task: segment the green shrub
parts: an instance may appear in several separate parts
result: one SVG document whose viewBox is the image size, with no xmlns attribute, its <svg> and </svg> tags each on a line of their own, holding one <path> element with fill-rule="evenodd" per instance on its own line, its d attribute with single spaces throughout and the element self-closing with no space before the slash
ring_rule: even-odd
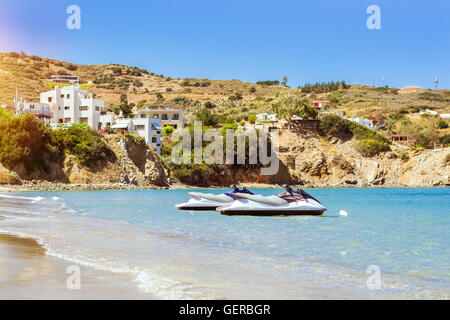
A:
<svg viewBox="0 0 450 320">
<path fill-rule="evenodd" d="M 349 127 L 349 128 L 353 134 L 354 137 L 359 140 L 370 139 L 375 140 L 379 142 L 387 145 L 391 144 L 391 141 L 383 136 L 374 131 L 363 126 L 359 124 L 346 120 Z"/>
<path fill-rule="evenodd" d="M 370 157 L 374 156 L 382 152 L 385 152 L 390 150 L 389 144 L 373 139 L 363 139 L 361 140 L 357 140 L 355 146 L 357 151 L 361 153 L 362 155 Z"/>
<path fill-rule="evenodd" d="M 174 131 L 175 131 L 174 127 L 170 126 L 165 126 L 162 132 L 163 137 L 164 136 L 171 136 Z"/>
<path fill-rule="evenodd" d="M 448 122 L 442 119 L 440 119 L 437 124 L 437 127 L 440 129 L 445 129 L 449 127 L 448 123 L 446 123 Z"/>
<path fill-rule="evenodd" d="M 189 105 L 189 100 L 186 96 L 180 95 L 176 97 L 175 97 L 173 101 L 178 105 L 181 106 L 185 106 Z"/>
<path fill-rule="evenodd" d="M 142 87 L 143 85 L 143 83 L 139 80 L 135 80 L 133 83 L 135 87 Z"/>
<path fill-rule="evenodd" d="M 267 80 L 265 81 L 260 81 L 256 82 L 256 84 L 261 85 L 266 85 L 270 86 L 274 85 L 278 85 L 281 83 L 277 80 Z"/>
<path fill-rule="evenodd" d="M 333 115 L 326 115 L 320 120 L 319 127 L 319 134 L 324 137 L 331 136 L 339 136 L 352 134 L 352 133 L 349 127 L 348 121 L 344 120 L 337 116 Z"/>
<path fill-rule="evenodd" d="M 48 170 L 47 160 L 50 158 L 55 158 L 57 152 L 53 156 L 53 151 L 57 151 L 51 145 L 52 139 L 52 133 L 50 129 L 46 128 L 40 120 L 33 115 L 29 114 L 25 114 L 18 116 L 13 116 L 0 108 L 0 161 L 6 168 L 11 169 L 20 164 L 24 165 L 27 172 L 31 172 L 35 169 L 41 169 Z"/>
<path fill-rule="evenodd" d="M 76 65 L 72 64 L 67 64 L 66 67 L 67 70 L 74 71 L 78 69 L 78 67 Z"/>
<path fill-rule="evenodd" d="M 219 123 L 219 117 L 217 114 L 213 113 L 208 109 L 204 108 L 194 113 L 195 120 L 200 121 L 201 121 L 203 126 L 207 126 L 216 127 Z"/>
<path fill-rule="evenodd" d="M 55 142 L 59 147 L 63 149 L 68 153 L 74 155 L 78 160 L 82 164 L 89 167 L 93 167 L 98 161 L 105 160 L 113 154 L 106 144 L 102 139 L 100 134 L 94 130 L 88 127 L 82 127 L 72 126 L 66 129 L 58 129 L 54 131 L 55 137 Z"/>
<path fill-rule="evenodd" d="M 256 123 L 256 119 L 257 119 L 255 115 L 249 115 L 248 120 L 248 121 L 250 124 L 254 124 Z"/>
<path fill-rule="evenodd" d="M 450 163 L 450 153 L 448 153 L 445 158 L 444 160 L 444 164 L 447 165 L 449 165 Z"/>
<path fill-rule="evenodd" d="M 204 105 L 206 107 L 204 108 L 212 109 L 216 107 L 216 106 L 213 102 L 209 101 L 206 101 Z"/>
<path fill-rule="evenodd" d="M 439 138 L 440 142 L 445 145 L 449 145 L 450 143 L 450 134 L 447 134 Z"/>
</svg>

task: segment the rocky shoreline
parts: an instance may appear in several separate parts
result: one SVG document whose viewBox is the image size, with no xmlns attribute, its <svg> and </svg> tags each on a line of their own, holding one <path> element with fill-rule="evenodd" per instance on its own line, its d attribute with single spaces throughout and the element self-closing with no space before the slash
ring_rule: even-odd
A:
<svg viewBox="0 0 450 320">
<path fill-rule="evenodd" d="M 194 186 L 182 184 L 175 184 L 163 187 L 159 186 L 141 186 L 119 183 L 91 184 L 74 184 L 54 183 L 46 181 L 33 181 L 29 182 L 26 182 L 20 185 L 0 185 L 0 192 L 18 192 L 41 191 L 105 191 L 128 190 L 185 190 L 208 189 L 225 189 L 229 187 L 228 185 L 202 186 Z M 364 185 L 341 184 L 337 185 L 292 185 L 296 188 L 321 188 L 325 189 L 342 188 L 421 188 L 444 187 L 449 187 L 444 185 L 419 185 L 415 186 L 403 185 Z M 277 184 L 247 183 L 240 184 L 250 189 L 277 189 L 282 188 Z"/>
</svg>

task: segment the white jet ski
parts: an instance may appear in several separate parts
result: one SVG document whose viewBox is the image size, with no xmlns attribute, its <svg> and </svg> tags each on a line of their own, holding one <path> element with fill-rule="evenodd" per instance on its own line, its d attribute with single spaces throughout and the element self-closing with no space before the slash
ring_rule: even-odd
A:
<svg viewBox="0 0 450 320">
<path fill-rule="evenodd" d="M 190 192 L 189 194 L 191 198 L 188 202 L 175 205 L 179 210 L 187 210 L 202 211 L 215 210 L 219 207 L 224 207 L 227 205 L 229 205 L 235 201 L 231 194 L 221 194 L 217 195 L 209 193 Z"/>
<path fill-rule="evenodd" d="M 216 210 L 225 215 L 244 215 L 267 216 L 274 216 L 278 215 L 282 216 L 295 215 L 322 215 L 327 209 L 317 200 L 303 191 L 290 194 L 266 196 L 245 194 L 235 194 L 237 200 L 230 205 L 218 207 Z"/>
</svg>

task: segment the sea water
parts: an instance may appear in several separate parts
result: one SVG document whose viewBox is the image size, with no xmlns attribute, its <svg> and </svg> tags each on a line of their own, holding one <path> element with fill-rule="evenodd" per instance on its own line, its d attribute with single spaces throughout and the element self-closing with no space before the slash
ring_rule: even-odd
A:
<svg viewBox="0 0 450 320">
<path fill-rule="evenodd" d="M 375 188 L 371 189 L 319 189 L 307 190 L 329 209 L 323 216 L 272 217 L 224 216 L 214 211 L 197 212 L 179 211 L 173 205 L 189 200 L 188 190 L 114 191 L 82 192 L 35 192 L 0 194 L 0 225 L 0 232 L 37 239 L 47 250 L 48 254 L 82 265 L 89 266 L 102 270 L 132 275 L 137 286 L 146 292 L 164 299 L 314 299 L 359 298 L 446 299 L 450 298 L 450 188 Z M 275 194 L 277 190 L 264 189 L 253 192 L 265 195 Z M 204 192 L 219 194 L 227 190 L 198 190 Z M 341 215 L 343 209 L 348 215 Z"/>
</svg>

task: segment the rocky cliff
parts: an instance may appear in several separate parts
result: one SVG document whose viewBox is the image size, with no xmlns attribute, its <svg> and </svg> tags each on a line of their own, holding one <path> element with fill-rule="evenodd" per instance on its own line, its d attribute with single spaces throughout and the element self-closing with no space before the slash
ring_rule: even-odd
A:
<svg viewBox="0 0 450 320">
<path fill-rule="evenodd" d="M 287 183 L 312 187 L 359 187 L 380 186 L 393 187 L 450 186 L 450 167 L 447 156 L 450 152 L 450 147 L 433 150 L 417 149 L 398 144 L 393 144 L 390 151 L 374 157 L 364 157 L 355 148 L 355 140 L 332 138 L 331 140 L 325 139 L 315 134 L 302 134 L 291 131 L 285 131 L 280 135 L 279 169 L 277 174 L 270 176 L 261 176 L 258 169 L 227 167 L 191 175 L 183 178 L 183 182 L 189 185 L 229 185 L 234 183 L 251 184 L 276 184 Z"/>
<path fill-rule="evenodd" d="M 344 141 L 337 139 L 327 140 L 315 135 L 301 135 L 291 132 L 285 132 L 280 138 L 280 145 L 284 146 L 279 153 L 281 164 L 279 173 L 270 179 L 277 182 L 288 181 L 294 184 L 317 186 L 356 186 L 360 187 L 371 186 L 450 186 L 450 166 L 446 161 L 446 157 L 450 152 L 450 147 L 433 150 L 414 149 L 400 144 L 393 144 L 390 151 L 374 157 L 364 157 L 354 149 L 355 140 Z"/>
<path fill-rule="evenodd" d="M 28 176 L 7 170 L 0 166 L 0 184 L 28 184 L 30 180 L 34 180 L 33 185 L 39 185 L 43 181 L 51 181 L 55 183 L 63 183 L 75 185 L 83 185 L 90 184 L 94 185 L 117 184 L 144 187 L 168 186 L 169 182 L 169 173 L 162 161 L 146 143 L 143 139 L 131 135 L 117 136 L 110 135 L 105 137 L 107 143 L 113 152 L 113 156 L 107 160 L 99 163 L 89 168 L 80 164 L 75 157 L 67 154 L 62 164 L 50 163 L 50 172 L 34 172 Z M 44 182 L 43 188 L 47 188 L 48 184 Z"/>
</svg>

